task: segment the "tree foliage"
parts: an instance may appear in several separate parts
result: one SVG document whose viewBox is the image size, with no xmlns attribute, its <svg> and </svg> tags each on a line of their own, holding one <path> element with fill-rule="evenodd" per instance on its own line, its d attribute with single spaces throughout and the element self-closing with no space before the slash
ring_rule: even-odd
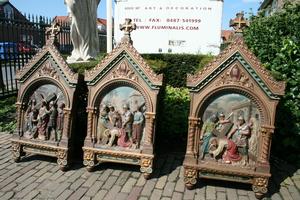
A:
<svg viewBox="0 0 300 200">
<path fill-rule="evenodd" d="M 286 4 L 283 10 L 273 14 L 272 16 L 266 17 L 261 16 L 253 17 L 250 27 L 245 30 L 244 37 L 246 42 L 250 48 L 259 58 L 264 64 L 266 68 L 270 70 L 276 79 L 286 81 L 286 93 L 279 104 L 277 111 L 276 126 L 276 133 L 274 137 L 274 141 L 273 150 L 275 150 L 277 154 L 281 154 L 292 161 L 299 160 L 294 158 L 299 155 L 300 133 L 300 5 L 298 4 L 294 5 Z M 283 149 L 289 150 L 289 154 L 285 151 Z"/>
</svg>

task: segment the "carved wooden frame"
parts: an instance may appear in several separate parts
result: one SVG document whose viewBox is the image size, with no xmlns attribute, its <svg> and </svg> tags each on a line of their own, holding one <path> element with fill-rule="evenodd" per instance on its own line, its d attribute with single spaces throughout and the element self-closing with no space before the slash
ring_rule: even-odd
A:
<svg viewBox="0 0 300 200">
<path fill-rule="evenodd" d="M 131 41 L 125 37 L 117 47 L 110 53 L 94 68 L 85 72 L 85 80 L 88 86 L 88 105 L 87 109 L 88 115 L 87 126 L 87 136 L 86 136 L 83 149 L 84 153 L 84 164 L 90 172 L 98 162 L 109 162 L 124 163 L 136 165 L 140 165 L 140 171 L 144 174 L 145 178 L 149 177 L 153 170 L 153 162 L 154 154 L 153 149 L 155 133 L 155 121 L 157 102 L 159 91 L 162 84 L 162 75 L 156 75 L 132 45 Z M 144 98 L 146 104 L 147 110 L 145 114 L 145 138 L 143 148 L 138 152 L 133 152 L 121 151 L 110 149 L 104 149 L 96 147 L 94 143 L 96 135 L 97 113 L 97 106 L 99 106 L 101 99 L 109 90 L 121 86 L 128 86 L 135 89 L 141 93 Z"/>
<path fill-rule="evenodd" d="M 190 106 L 189 123 L 187 147 L 184 163 L 185 175 L 184 182 L 189 189 L 196 184 L 198 177 L 242 182 L 251 184 L 257 198 L 260 198 L 267 192 L 268 180 L 271 175 L 270 172 L 269 157 L 271 145 L 271 140 L 274 130 L 274 125 L 276 109 L 280 96 L 284 95 L 285 83 L 275 81 L 270 74 L 247 47 L 241 37 L 237 37 L 233 43 L 227 48 L 216 58 L 195 75 L 188 75 L 188 79 L 187 84 L 190 90 L 191 101 Z M 200 140 L 200 133 L 202 125 L 201 117 L 210 100 L 219 95 L 231 93 L 231 92 L 244 95 L 253 101 L 257 106 L 261 116 L 261 123 L 260 136 L 258 146 L 258 156 L 256 162 L 255 169 L 251 170 L 247 170 L 228 165 L 222 165 L 210 163 L 209 164 L 201 163 L 198 158 L 198 148 Z M 230 70 L 235 67 L 243 73 L 243 78 L 239 77 L 236 79 L 230 79 Z"/>
<path fill-rule="evenodd" d="M 16 162 L 20 161 L 21 157 L 25 155 L 25 153 L 30 153 L 57 157 L 57 162 L 62 170 L 66 170 L 69 165 L 69 142 L 70 138 L 73 133 L 72 126 L 73 114 L 74 94 L 78 80 L 78 74 L 74 73 L 69 67 L 54 45 L 54 38 L 50 38 L 45 46 L 21 69 L 16 74 L 16 78 L 20 85 L 16 104 L 17 110 L 17 128 L 14 133 L 11 140 L 12 146 L 13 157 Z M 61 141 L 57 142 L 51 141 L 45 141 L 37 139 L 31 139 L 25 138 L 23 133 L 26 103 L 27 103 L 32 93 L 40 86 L 46 84 L 51 84 L 56 86 L 63 92 L 65 99 L 64 118 L 64 122 Z"/>
</svg>

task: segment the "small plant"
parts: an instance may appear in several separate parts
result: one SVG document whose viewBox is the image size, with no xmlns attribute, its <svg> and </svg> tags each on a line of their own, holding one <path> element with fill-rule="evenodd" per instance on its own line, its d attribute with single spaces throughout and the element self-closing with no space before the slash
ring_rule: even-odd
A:
<svg viewBox="0 0 300 200">
<path fill-rule="evenodd" d="M 16 97 L 12 97 L 2 100 L 0 100 L 0 132 L 12 132 L 15 130 L 16 126 L 16 108 L 15 104 L 16 100 Z"/>
</svg>

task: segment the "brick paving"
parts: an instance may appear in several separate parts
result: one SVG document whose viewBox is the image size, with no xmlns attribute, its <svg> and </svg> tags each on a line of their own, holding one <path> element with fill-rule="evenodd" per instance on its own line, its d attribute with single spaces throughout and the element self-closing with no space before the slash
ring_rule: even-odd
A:
<svg viewBox="0 0 300 200">
<path fill-rule="evenodd" d="M 144 180 L 143 176 L 139 173 L 139 167 L 130 165 L 106 163 L 99 165 L 94 172 L 88 172 L 80 163 L 76 164 L 68 172 L 61 172 L 56 163 L 56 159 L 44 156 L 32 155 L 25 158 L 19 163 L 13 163 L 10 149 L 9 134 L 1 133 L 0 136 L 0 199 L 20 199 L 24 200 L 31 199 L 76 199 L 89 200 L 93 199 L 98 200 L 105 199 L 110 200 L 164 200 L 171 199 L 178 200 L 182 199 L 213 200 L 254 200 L 255 198 L 250 185 L 200 179 L 199 182 L 194 190 L 188 190 L 184 187 L 183 178 L 183 169 L 182 167 L 183 155 L 179 154 L 160 155 L 156 163 L 156 169 L 153 176 L 150 180 Z M 300 170 L 277 159 L 272 159 L 272 171 L 273 175 L 269 185 L 269 192 L 265 199 L 280 200 L 300 200 Z"/>
</svg>

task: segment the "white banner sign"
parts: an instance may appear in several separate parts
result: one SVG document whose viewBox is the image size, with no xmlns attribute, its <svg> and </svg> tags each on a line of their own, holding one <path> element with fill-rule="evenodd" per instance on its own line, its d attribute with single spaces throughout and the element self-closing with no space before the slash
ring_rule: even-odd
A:
<svg viewBox="0 0 300 200">
<path fill-rule="evenodd" d="M 123 24 L 125 22 L 125 18 L 131 18 L 137 26 L 137 30 L 131 33 L 135 48 L 141 53 L 181 53 L 204 54 L 211 53 L 215 55 L 219 53 L 219 49 L 221 41 L 221 23 L 222 17 L 223 1 L 219 0 L 117 0 L 115 7 L 115 27 L 114 31 L 115 35 L 115 41 L 119 42 L 123 34 L 119 29 L 119 24 Z"/>
</svg>

